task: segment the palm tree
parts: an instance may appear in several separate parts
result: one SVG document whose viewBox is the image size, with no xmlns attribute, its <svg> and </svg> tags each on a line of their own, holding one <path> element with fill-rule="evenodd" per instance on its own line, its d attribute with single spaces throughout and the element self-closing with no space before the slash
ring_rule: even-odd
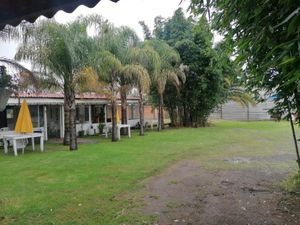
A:
<svg viewBox="0 0 300 225">
<path fill-rule="evenodd" d="M 137 88 L 139 95 L 139 105 L 140 125 L 140 136 L 144 136 L 144 125 L 143 127 L 144 121 L 144 95 L 148 94 L 151 82 L 149 75 L 146 69 L 141 65 L 136 65 L 130 64 L 132 65 L 126 65 L 123 69 L 123 73 L 126 78 L 130 81 L 128 82 L 133 82 L 134 86 Z"/>
<path fill-rule="evenodd" d="M 122 68 L 122 64 L 121 63 L 111 52 L 107 51 L 102 51 L 104 52 L 100 52 L 98 59 L 99 59 L 98 69 L 99 79 L 107 83 L 110 93 L 109 97 L 110 97 L 112 109 L 112 141 L 118 141 L 117 130 L 117 120 L 116 116 L 117 108 L 117 97 L 119 90 L 119 79 L 121 72 Z"/>
<path fill-rule="evenodd" d="M 177 68 L 171 68 L 169 69 L 163 69 L 160 74 L 156 79 L 157 92 L 159 97 L 159 104 L 158 109 L 159 107 L 158 114 L 158 131 L 159 131 L 164 128 L 164 101 L 163 103 L 164 98 L 164 94 L 167 82 L 171 83 L 177 90 L 177 91 L 179 95 L 181 85 L 185 82 L 185 75 L 181 69 Z"/>
<path fill-rule="evenodd" d="M 114 40 L 116 44 L 115 45 L 116 47 L 114 51 L 114 55 L 119 59 L 123 66 L 126 65 L 130 64 L 128 56 L 129 56 L 129 53 L 130 49 L 137 46 L 139 42 L 139 39 L 135 32 L 130 28 L 125 26 L 118 29 Z M 128 123 L 127 112 L 127 97 L 128 93 L 132 90 L 132 88 L 134 81 L 129 79 L 128 78 L 125 73 L 121 73 L 120 76 L 120 84 L 119 82 L 120 87 L 121 109 L 121 116 L 122 124 L 126 124 Z M 124 135 L 126 135 L 127 130 L 124 130 Z"/>
<path fill-rule="evenodd" d="M 12 38 L 21 40 L 22 42 L 15 57 L 18 60 L 29 60 L 37 70 L 58 87 L 64 93 L 65 123 L 65 137 L 64 142 L 65 144 L 69 142 L 70 150 L 76 150 L 77 148 L 76 128 L 75 119 L 76 110 L 75 105 L 75 95 L 76 85 L 75 78 L 80 72 L 83 67 L 89 64 L 88 59 L 90 59 L 89 54 L 90 50 L 94 48 L 90 39 L 87 34 L 87 25 L 84 20 L 79 19 L 72 23 L 63 25 L 51 20 L 45 20 L 32 24 L 24 23 L 17 29 L 11 28 L 11 35 L 7 35 Z"/>
<path fill-rule="evenodd" d="M 124 26 L 119 28 L 114 27 L 113 25 L 103 20 L 99 15 L 93 15 L 85 19 L 92 25 L 96 28 L 95 40 L 101 51 L 105 50 L 106 51 L 105 55 L 108 56 L 108 52 L 110 52 L 110 57 L 106 58 L 114 61 L 114 62 L 118 61 L 118 63 L 113 65 L 117 66 L 116 71 L 122 71 L 122 67 L 130 63 L 128 56 L 130 49 L 136 46 L 139 41 L 138 37 L 134 31 L 130 28 Z M 128 124 L 127 111 L 127 96 L 131 89 L 133 85 L 131 80 L 126 77 L 126 74 L 119 72 L 115 74 L 115 79 L 106 79 L 108 78 L 107 74 L 104 76 L 101 75 L 101 71 L 99 71 L 100 79 L 103 79 L 104 82 L 108 82 L 111 87 L 111 82 L 117 83 L 118 87 L 115 92 L 113 96 L 119 93 L 121 98 L 122 124 Z M 96 65 L 98 63 L 96 59 Z M 112 114 L 116 114 L 113 111 Z M 109 69 L 112 70 L 112 68 Z"/>
<path fill-rule="evenodd" d="M 144 68 L 147 72 L 149 77 L 154 77 L 158 73 L 160 66 L 160 62 L 161 64 L 160 58 L 157 52 L 150 46 L 145 46 L 144 44 L 144 46 L 132 48 L 130 49 L 128 57 L 131 65 L 138 65 Z M 142 92 L 142 93 L 139 93 L 140 98 L 139 102 L 140 120 L 140 136 L 144 135 L 144 106 L 143 97 L 142 95 L 144 91 L 141 88 Z M 151 83 L 151 78 L 149 82 L 147 78 L 144 79 L 145 84 Z M 135 77 L 136 76 L 132 76 L 134 82 Z M 134 74 L 138 74 L 137 70 Z M 141 67 L 140 70 L 142 70 Z M 143 81 L 142 79 L 141 82 Z"/>
<path fill-rule="evenodd" d="M 163 103 L 165 89 L 167 81 L 168 81 L 172 84 L 179 90 L 181 83 L 185 83 L 185 76 L 184 72 L 180 68 L 180 57 L 176 50 L 169 46 L 166 42 L 159 40 L 152 39 L 152 40 L 145 42 L 145 44 L 150 46 L 158 53 L 160 61 L 160 65 L 157 72 L 152 76 L 153 82 L 159 99 L 158 100 L 158 131 L 164 128 L 164 101 Z"/>
</svg>

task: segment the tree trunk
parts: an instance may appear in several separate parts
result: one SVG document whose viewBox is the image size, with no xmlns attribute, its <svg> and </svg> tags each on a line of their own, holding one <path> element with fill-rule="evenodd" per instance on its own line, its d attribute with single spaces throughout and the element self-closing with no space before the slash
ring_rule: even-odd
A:
<svg viewBox="0 0 300 225">
<path fill-rule="evenodd" d="M 300 123 L 300 114 L 299 116 L 300 110 L 300 96 L 298 90 L 297 92 L 297 88 L 294 92 L 295 98 L 295 102 L 297 111 L 296 116 L 296 122 Z"/>
<path fill-rule="evenodd" d="M 69 145 L 70 143 L 70 111 L 67 103 L 66 96 L 64 99 L 64 136 L 63 145 Z"/>
<path fill-rule="evenodd" d="M 183 126 L 184 124 L 184 119 L 183 121 L 184 115 L 183 111 L 184 113 L 184 111 L 182 106 L 179 106 L 178 109 L 178 115 L 179 119 L 178 117 L 179 122 L 179 126 Z"/>
<path fill-rule="evenodd" d="M 298 145 L 296 136 L 293 122 L 292 117 L 290 104 L 288 102 L 288 110 L 290 123 L 292 131 L 293 138 L 296 152 L 297 158 L 296 162 L 298 163 L 298 168 L 300 172 L 300 157 Z"/>
<path fill-rule="evenodd" d="M 163 128 L 164 127 L 163 122 L 163 95 L 161 94 L 159 94 L 159 99 L 158 114 L 158 131 L 161 131 Z"/>
<path fill-rule="evenodd" d="M 174 126 L 175 128 L 176 124 L 175 118 L 176 120 L 175 109 L 174 111 L 173 106 L 169 106 L 171 107 L 167 107 L 169 108 L 167 109 L 169 114 L 171 125 L 173 128 Z"/>
<path fill-rule="evenodd" d="M 190 111 L 188 107 L 187 107 L 185 103 L 183 106 L 183 126 L 188 127 L 190 126 L 190 118 L 189 120 L 190 116 Z"/>
<path fill-rule="evenodd" d="M 161 112 L 161 129 L 165 129 L 164 118 L 164 103 L 163 96 L 162 94 L 160 98 Z"/>
<path fill-rule="evenodd" d="M 71 151 L 79 149 L 78 148 L 77 143 L 76 126 L 76 109 L 75 98 L 75 94 L 74 90 L 69 90 L 69 96 L 67 97 L 69 101 L 68 106 L 69 104 L 69 114 L 70 132 L 70 148 L 69 148 Z"/>
<path fill-rule="evenodd" d="M 161 131 L 161 108 L 159 104 L 158 109 L 158 119 L 157 117 L 158 123 L 157 130 L 160 131 Z"/>
<path fill-rule="evenodd" d="M 114 142 L 118 141 L 117 126 L 117 120 L 116 115 L 117 105 L 116 101 L 115 96 L 113 96 L 111 101 L 112 107 L 111 106 L 112 114 L 112 141 Z"/>
<path fill-rule="evenodd" d="M 144 136 L 144 112 L 143 97 L 141 93 L 140 94 L 139 103 L 139 107 L 140 123 L 140 136 Z"/>
<path fill-rule="evenodd" d="M 121 94 L 121 114 L 122 114 L 121 116 L 122 124 L 128 124 L 127 111 L 127 95 L 125 91 L 122 91 Z M 128 130 L 126 129 L 122 129 L 121 132 L 122 135 L 126 135 L 128 134 Z"/>
</svg>

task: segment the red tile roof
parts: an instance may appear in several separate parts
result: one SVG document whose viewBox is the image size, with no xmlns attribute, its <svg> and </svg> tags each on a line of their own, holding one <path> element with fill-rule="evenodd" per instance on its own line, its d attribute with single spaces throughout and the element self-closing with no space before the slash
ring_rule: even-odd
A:
<svg viewBox="0 0 300 225">
<path fill-rule="evenodd" d="M 23 92 L 25 93 L 18 93 L 19 97 L 24 98 L 47 98 L 62 99 L 64 98 L 64 94 L 58 92 L 56 93 L 49 93 L 45 92 L 35 93 L 29 93 Z M 104 95 L 101 95 L 93 93 L 83 93 L 85 94 L 76 95 L 76 99 L 93 99 L 104 100 L 108 100 L 108 97 Z M 130 96 L 126 99 L 131 100 L 136 100 L 140 99 L 138 97 Z M 17 96 L 13 94 L 12 97 L 16 97 Z M 119 99 L 121 98 L 119 97 L 118 97 Z"/>
</svg>

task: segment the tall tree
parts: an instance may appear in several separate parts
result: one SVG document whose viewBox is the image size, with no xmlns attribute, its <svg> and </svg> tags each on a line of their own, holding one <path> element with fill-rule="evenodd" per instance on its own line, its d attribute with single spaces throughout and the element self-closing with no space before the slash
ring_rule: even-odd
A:
<svg viewBox="0 0 300 225">
<path fill-rule="evenodd" d="M 162 39 L 178 51 L 183 65 L 180 67 L 185 68 L 186 74 L 186 81 L 184 85 L 181 79 L 181 90 L 179 93 L 177 88 L 172 86 L 172 82 L 166 82 L 166 94 L 164 98 L 173 125 L 180 123 L 189 126 L 205 125 L 208 116 L 214 107 L 221 102 L 224 93 L 222 73 L 218 65 L 218 59 L 212 47 L 212 34 L 209 25 L 205 19 L 201 18 L 197 21 L 192 18 L 186 18 L 181 8 L 178 8 L 172 17 L 167 19 L 157 18 L 154 33 L 156 38 Z"/>
<path fill-rule="evenodd" d="M 72 23 L 63 25 L 51 20 L 43 20 L 33 24 L 22 23 L 22 29 L 19 28 L 12 32 L 12 38 L 19 38 L 22 42 L 15 56 L 17 60 L 29 60 L 40 72 L 46 76 L 51 77 L 64 93 L 65 99 L 65 138 L 64 143 L 68 142 L 68 137 L 70 140 L 70 150 L 76 150 L 77 148 L 76 128 L 75 117 L 75 91 L 76 83 L 74 78 L 79 74 L 81 69 L 88 64 L 87 59 L 89 59 L 89 48 L 92 49 L 87 32 L 87 25 L 80 20 L 78 20 Z"/>
<path fill-rule="evenodd" d="M 119 28 L 116 36 L 116 40 L 118 44 L 118 50 L 116 54 L 117 57 L 121 62 L 123 66 L 130 64 L 129 57 L 128 59 L 130 49 L 135 47 L 139 44 L 139 39 L 135 32 L 130 28 L 126 27 L 123 27 Z M 121 108 L 121 116 L 122 124 L 128 124 L 127 111 L 128 104 L 127 103 L 127 96 L 132 89 L 132 88 L 134 81 L 129 79 L 128 80 L 127 74 L 121 73 L 120 76 L 120 86 Z M 124 134 L 126 134 L 127 130 L 124 130 Z"/>
<path fill-rule="evenodd" d="M 117 126 L 117 116 L 116 118 L 117 110 L 117 99 L 119 91 L 119 81 L 122 68 L 122 64 L 121 63 L 112 53 L 107 51 L 102 51 L 104 52 L 100 52 L 99 57 L 98 56 L 99 62 L 98 73 L 100 77 L 100 80 L 102 80 L 106 82 L 109 86 L 108 86 L 110 93 L 109 98 L 110 96 L 112 111 L 112 141 L 118 141 Z"/>
<path fill-rule="evenodd" d="M 119 28 L 114 27 L 113 25 L 103 20 L 101 16 L 93 15 L 87 18 L 88 21 L 92 22 L 96 29 L 96 33 L 94 38 L 97 43 L 100 49 L 105 50 L 111 53 L 120 62 L 122 67 L 130 63 L 128 56 L 131 48 L 136 47 L 139 42 L 139 38 L 136 34 L 131 28 L 123 26 Z M 132 82 L 127 78 L 125 74 L 119 72 L 118 83 L 119 87 L 118 92 L 121 98 L 121 114 L 122 124 L 128 124 L 127 111 L 127 96 L 132 88 Z"/>
<path fill-rule="evenodd" d="M 155 26 L 154 33 L 156 38 L 163 40 L 165 40 L 170 46 L 175 47 L 176 43 L 177 42 L 181 40 L 187 39 L 191 39 L 193 35 L 194 22 L 192 18 L 186 18 L 185 16 L 182 8 L 178 8 L 174 13 L 174 14 L 171 18 L 165 19 L 158 17 L 155 18 Z"/>
<path fill-rule="evenodd" d="M 123 72 L 129 81 L 131 83 L 137 88 L 139 95 L 139 105 L 140 125 L 140 136 L 144 136 L 144 125 L 143 127 L 144 121 L 144 95 L 148 94 L 151 82 L 150 79 L 149 75 L 146 69 L 141 65 L 126 65 L 123 70 Z"/>
<path fill-rule="evenodd" d="M 160 65 L 160 59 L 158 54 L 152 47 L 148 46 L 139 46 L 141 47 L 132 48 L 129 53 L 129 59 L 132 65 L 136 65 L 139 67 L 133 67 L 132 70 L 127 69 L 127 73 L 132 74 L 132 78 L 136 86 L 139 86 L 139 94 L 140 98 L 139 103 L 140 119 L 140 135 L 143 136 L 144 134 L 144 100 L 143 95 L 148 92 L 148 86 L 150 86 L 151 81 L 149 77 L 153 76 L 158 73 Z"/>
<path fill-rule="evenodd" d="M 144 36 L 145 40 L 149 40 L 152 39 L 152 34 L 150 29 L 147 24 L 143 21 L 139 21 L 139 23 L 142 27 L 144 34 Z"/>
<path fill-rule="evenodd" d="M 165 42 L 157 39 L 153 39 L 145 43 L 145 44 L 150 46 L 158 53 L 160 61 L 160 66 L 157 73 L 152 76 L 152 82 L 154 86 L 154 90 L 157 92 L 158 100 L 158 131 L 164 128 L 164 94 L 167 82 L 168 80 L 172 84 L 178 89 L 179 89 L 181 83 L 185 81 L 185 76 L 182 70 L 179 69 L 180 63 L 180 57 L 177 51 L 171 47 Z"/>
<path fill-rule="evenodd" d="M 216 55 L 212 48 L 212 34 L 205 18 L 201 18 L 195 28 L 192 40 L 187 39 L 177 42 L 176 47 L 184 64 L 188 66 L 188 70 L 186 74 L 186 81 L 182 90 L 183 116 L 184 125 L 189 126 L 205 126 L 209 115 L 216 106 L 221 102 L 222 98 L 223 75 L 216 65 L 217 65 L 217 60 Z"/>
</svg>

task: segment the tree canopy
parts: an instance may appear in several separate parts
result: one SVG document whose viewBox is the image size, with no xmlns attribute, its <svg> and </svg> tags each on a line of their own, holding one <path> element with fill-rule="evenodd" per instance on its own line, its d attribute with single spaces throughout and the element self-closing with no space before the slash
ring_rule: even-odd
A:
<svg viewBox="0 0 300 225">
<path fill-rule="evenodd" d="M 267 96 L 273 96 L 277 107 L 275 110 L 279 115 L 285 115 L 289 105 L 297 111 L 300 109 L 299 82 L 300 75 L 299 62 L 300 45 L 299 30 L 300 25 L 299 2 L 290 0 L 286 1 L 280 0 L 262 1 L 256 0 L 221 1 L 209 0 L 193 0 L 190 7 L 195 14 L 204 16 L 211 11 L 213 28 L 217 30 L 224 35 L 235 51 L 236 59 L 245 69 L 245 81 L 249 88 L 258 94 L 262 89 Z"/>
<path fill-rule="evenodd" d="M 177 85 L 174 86 L 174 79 L 168 81 L 164 79 L 163 85 L 160 85 L 165 93 L 164 98 L 164 102 L 168 109 L 173 125 L 183 124 L 189 126 L 205 126 L 208 116 L 212 111 L 221 101 L 223 94 L 223 76 L 221 70 L 219 69 L 217 55 L 213 49 L 212 40 L 213 36 L 207 21 L 203 18 L 197 21 L 190 18 L 186 18 L 181 8 L 178 8 L 172 17 L 167 19 L 160 17 L 155 18 L 155 28 L 152 35 L 152 46 L 167 63 L 167 67 L 177 65 L 178 71 L 182 72 L 184 67 L 185 76 L 183 77 L 178 74 L 176 81 Z M 175 49 L 178 53 L 171 54 L 164 50 L 164 46 L 156 47 L 162 40 Z M 161 78 L 164 73 L 160 73 Z M 180 84 L 180 89 L 177 88 Z M 155 40 L 160 39 L 161 41 Z"/>
</svg>

